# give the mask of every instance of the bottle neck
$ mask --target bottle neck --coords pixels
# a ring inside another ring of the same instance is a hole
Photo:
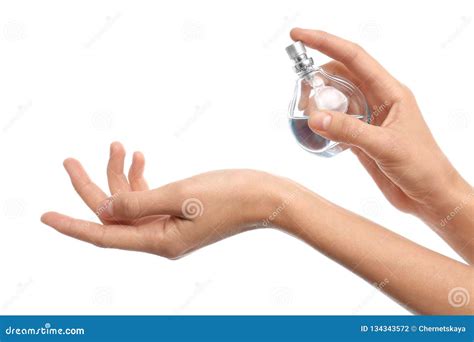
[[[325,86],[325,82],[321,75],[318,71],[319,71],[323,70],[319,67],[316,67],[312,66],[308,68],[307,68],[299,73],[298,74],[299,79],[304,81],[314,89],[318,89],[324,86]]]
[[[308,57],[305,53],[297,56],[293,59],[295,63],[294,66],[294,70],[300,78],[304,77],[306,75],[319,69],[319,67],[315,67],[313,59],[310,57]]]
[[[313,65],[309,65],[305,67],[300,69],[301,70],[296,70],[296,66],[295,69],[295,71],[297,74],[299,78],[303,78],[307,79],[312,78],[313,74],[320,69],[318,68],[320,67],[316,67]]]

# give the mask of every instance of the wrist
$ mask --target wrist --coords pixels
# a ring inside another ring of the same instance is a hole
[[[324,201],[317,195],[301,185],[289,179],[275,176],[273,181],[267,208],[264,212],[264,216],[261,222],[263,227],[274,227],[293,235],[301,235],[300,228],[310,220],[311,220],[315,209],[321,207]]]
[[[266,174],[266,180],[259,183],[257,201],[258,203],[255,207],[258,212],[256,216],[258,217],[256,224],[257,226],[266,228],[271,227],[285,228],[287,219],[295,204],[300,193],[304,188],[289,179],[269,174]]]
[[[439,187],[444,190],[429,197],[426,202],[422,205],[418,211],[418,216],[427,223],[436,228],[443,228],[450,224],[459,211],[471,204],[474,199],[474,192],[473,187],[462,178],[457,171],[453,169],[451,173]]]

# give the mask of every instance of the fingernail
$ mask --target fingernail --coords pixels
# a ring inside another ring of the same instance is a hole
[[[310,121],[309,123],[311,127],[317,130],[324,131],[328,129],[330,125],[332,120],[332,116],[330,114],[323,112],[316,112],[311,116]]]

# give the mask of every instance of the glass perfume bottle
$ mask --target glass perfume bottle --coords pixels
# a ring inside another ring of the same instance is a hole
[[[327,139],[313,132],[308,126],[308,120],[310,113],[316,110],[326,110],[342,112],[370,123],[370,110],[367,102],[361,91],[349,81],[341,77],[329,74],[321,67],[315,66],[312,58],[308,57],[304,44],[298,41],[286,48],[286,52],[294,62],[294,70],[298,75],[292,100],[289,107],[289,122],[293,133],[302,148],[312,153],[325,157],[332,157],[348,147]]]

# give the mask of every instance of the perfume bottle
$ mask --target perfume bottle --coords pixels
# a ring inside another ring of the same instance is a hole
[[[303,149],[323,157],[332,157],[348,147],[329,140],[313,132],[308,126],[308,120],[310,113],[316,110],[326,110],[342,112],[370,123],[370,110],[367,102],[361,91],[353,84],[344,78],[327,73],[322,67],[315,66],[312,58],[308,57],[304,45],[298,41],[286,48],[286,52],[294,62],[294,70],[298,76],[293,97],[289,107],[289,121],[291,129],[298,142]]]

